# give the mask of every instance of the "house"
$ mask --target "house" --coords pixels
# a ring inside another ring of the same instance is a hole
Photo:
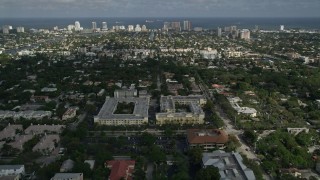
[[[42,102],[40,101],[49,102],[50,101],[49,96],[36,96],[32,95],[30,98],[30,101],[37,102]]]
[[[21,178],[21,176],[19,175],[9,175],[7,176],[0,176],[0,180],[20,180]]]
[[[54,177],[51,178],[51,180],[83,180],[83,173],[56,173]]]
[[[243,100],[238,97],[229,97],[227,98],[230,104],[233,108],[234,109],[236,110],[238,114],[243,114],[251,117],[255,117],[257,116],[257,112],[256,109],[248,107],[242,107],[238,104]]]
[[[287,128],[288,133],[295,135],[295,136],[302,132],[308,133],[309,131],[309,129],[307,128]]]
[[[205,168],[209,166],[213,166],[219,168],[220,180],[254,180],[256,179],[254,174],[252,170],[248,168],[243,164],[243,160],[240,154],[236,152],[234,152],[228,153],[221,150],[217,150],[210,153],[203,153],[202,162],[203,168]]]
[[[204,151],[206,151],[214,149],[218,147],[221,148],[225,147],[224,146],[228,141],[228,136],[224,131],[217,129],[188,129],[187,132],[187,140],[190,148],[199,147],[203,148]]]
[[[135,165],[135,161],[133,160],[110,160],[112,161],[107,161],[106,164],[107,168],[111,169],[111,174],[110,172],[109,180],[118,180],[122,179],[127,180],[132,180],[132,176],[134,169]]]
[[[281,174],[288,174],[293,176],[297,178],[301,178],[302,173],[301,172],[301,171],[295,168],[291,168],[287,169],[281,169],[279,170]]]
[[[76,115],[76,111],[78,111],[74,108],[71,108],[67,109],[67,111],[63,114],[62,119],[62,120],[66,120],[74,118]]]
[[[24,175],[25,173],[25,169],[24,165],[0,165],[0,179],[3,176],[20,175]]]

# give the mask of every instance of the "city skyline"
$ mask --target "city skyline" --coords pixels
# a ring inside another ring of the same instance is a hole
[[[250,0],[240,0],[236,1],[228,0],[185,0],[167,1],[145,0],[132,1],[124,0],[119,1],[111,0],[93,0],[89,2],[82,0],[55,0],[51,1],[47,0],[31,0],[27,1],[17,0],[3,0],[0,4],[0,16],[3,17],[320,17],[320,13],[318,9],[320,8],[320,2],[317,0],[308,0],[304,1],[292,0],[286,1],[272,0],[267,2],[260,0],[256,1]]]

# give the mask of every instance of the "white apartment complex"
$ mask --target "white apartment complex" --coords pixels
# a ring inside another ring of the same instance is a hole
[[[121,125],[140,125],[147,124],[148,122],[148,118],[149,98],[147,97],[124,97],[114,98],[106,97],[106,100],[100,111],[97,116],[94,117],[94,122],[97,123],[101,125],[116,126]],[[115,112],[119,103],[134,103],[134,109],[132,114],[115,114]]]

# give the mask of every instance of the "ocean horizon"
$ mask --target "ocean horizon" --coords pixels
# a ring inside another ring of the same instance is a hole
[[[92,28],[92,22],[96,22],[98,28],[101,27],[102,22],[107,22],[109,28],[115,25],[124,25],[124,26],[140,24],[141,25],[146,25],[148,29],[158,29],[162,28],[164,22],[180,21],[182,27],[182,23],[185,19],[191,21],[193,27],[201,27],[205,29],[215,29],[218,27],[222,27],[235,25],[239,28],[253,29],[258,25],[260,29],[269,30],[279,30],[280,25],[284,25],[286,29],[297,29],[316,30],[320,30],[320,17],[248,17],[64,17],[55,17],[57,18],[49,17],[41,17],[37,18],[28,17],[24,18],[0,18],[0,26],[6,25],[10,25],[14,28],[20,26],[27,28],[42,28],[51,29],[56,26],[60,28],[64,28],[71,24],[74,24],[75,21],[79,21],[82,27],[87,28]]]

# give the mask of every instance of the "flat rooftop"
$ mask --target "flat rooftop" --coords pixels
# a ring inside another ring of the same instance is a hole
[[[106,119],[123,119],[136,120],[144,118],[148,118],[149,98],[145,97],[137,97],[117,98],[113,98],[107,97],[105,102],[97,116],[94,117],[97,118],[101,120]],[[119,102],[124,102],[128,103],[133,102],[135,105],[134,110],[132,114],[114,114],[115,111]]]
[[[26,130],[25,128],[25,134],[35,134],[52,133],[61,133],[62,131],[65,127],[65,125],[33,125],[29,126]]]
[[[3,129],[0,133],[0,140],[8,138],[12,138],[16,136],[16,130],[20,130],[21,131],[23,130],[23,126],[21,125],[11,125],[9,124],[8,126]]]

